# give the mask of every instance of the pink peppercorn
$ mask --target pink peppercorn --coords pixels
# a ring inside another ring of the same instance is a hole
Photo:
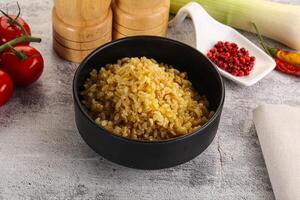
[[[207,54],[208,58],[209,58],[220,68],[236,76],[244,76],[249,75],[254,66],[255,62],[255,57],[249,55],[249,51],[244,48],[239,48],[237,44],[229,42],[225,42],[219,41],[214,46]]]

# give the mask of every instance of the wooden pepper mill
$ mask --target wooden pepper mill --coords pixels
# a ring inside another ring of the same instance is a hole
[[[113,3],[114,22],[113,25],[113,38],[115,39],[122,38],[127,36],[142,35],[148,35],[165,36],[166,34],[168,22],[170,5],[170,0],[114,0]]]
[[[69,61],[76,62],[80,62],[91,52],[96,48],[112,40],[112,20],[113,16],[111,8],[111,0],[54,0],[54,6],[52,11],[53,31],[53,48],[61,57]]]

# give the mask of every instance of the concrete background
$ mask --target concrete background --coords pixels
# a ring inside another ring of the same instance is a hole
[[[71,199],[92,199],[103,200],[126,199],[130,200],[147,199],[188,199],[192,200],[201,199],[228,200],[234,199],[265,200],[273,200],[274,198],[261,150],[252,120],[252,110],[262,102],[300,105],[300,79],[282,74],[274,71],[264,79],[252,87],[243,87],[225,79],[226,91],[226,100],[218,134],[211,146],[202,154],[190,162],[173,168],[153,171],[146,171],[131,169],[117,165],[106,160],[94,153],[84,142],[79,135],[75,126],[71,88],[73,75],[78,65],[61,60],[52,50],[51,17],[52,0],[21,0],[22,16],[30,23],[34,35],[41,36],[44,41],[40,44],[34,44],[43,54],[45,61],[45,70],[40,80],[28,88],[16,90],[13,99],[5,106],[0,109],[0,200],[29,199],[50,199],[54,200]],[[186,20],[184,24],[177,28],[169,30],[169,37],[179,40],[194,46],[194,31],[190,21]],[[9,0],[1,0],[0,7],[5,8],[7,4],[11,11],[15,11],[14,3]],[[253,34],[242,33],[256,43],[257,41]],[[282,46],[275,42],[268,40],[269,45]],[[300,3],[299,0],[285,2]]]

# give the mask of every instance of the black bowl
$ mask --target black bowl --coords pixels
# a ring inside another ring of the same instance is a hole
[[[77,127],[82,137],[85,141],[92,149],[105,158],[116,163],[133,168],[148,169],[158,169],[170,167],[189,161],[201,153],[210,145],[216,134],[218,127],[224,101],[225,89],[220,75],[213,64],[202,54],[193,48],[180,42],[165,38],[150,36],[135,36],[111,42],[97,49],[86,58],[79,66],[75,74],[73,85],[73,93],[75,109],[75,118]],[[153,58],[158,61],[171,65],[181,71],[187,72],[189,79],[200,94],[206,96],[210,104],[209,109],[215,111],[213,117],[202,127],[198,130],[188,135],[168,140],[151,142],[130,140],[113,134],[98,126],[88,114],[87,110],[83,104],[82,106],[80,93],[83,89],[83,85],[91,70],[94,68],[98,69],[110,63],[114,63],[119,59],[126,57],[143,57]]]

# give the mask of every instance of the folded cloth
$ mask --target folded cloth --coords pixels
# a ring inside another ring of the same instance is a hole
[[[300,107],[293,107],[286,105],[263,105],[254,110],[254,122],[260,143],[274,193],[277,200],[300,200]]]

